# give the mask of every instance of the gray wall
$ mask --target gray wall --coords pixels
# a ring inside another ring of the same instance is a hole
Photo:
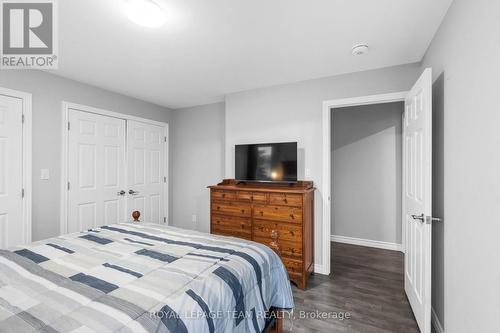
[[[223,177],[224,121],[225,107],[224,102],[196,107],[176,110],[172,114],[172,135],[171,139],[173,143],[171,159],[171,167],[173,171],[172,186],[172,203],[171,208],[173,225],[184,228],[210,232],[210,212],[209,191],[206,187],[220,182]],[[192,222],[192,215],[197,215],[197,223]]]
[[[0,86],[25,92],[31,93],[33,100],[33,205],[32,215],[33,219],[33,241],[59,235],[60,221],[60,190],[62,131],[62,101],[72,102],[160,121],[168,122],[170,117],[170,110],[162,107],[66,79],[42,71],[22,70],[3,70],[0,74]],[[50,180],[40,180],[40,171],[43,167],[50,169]]]
[[[500,28],[500,1],[482,0],[454,0],[441,26],[423,60],[422,68],[432,67],[434,74],[433,104],[435,116],[434,137],[434,214],[445,219],[442,224],[433,224],[434,239],[433,306],[448,333],[474,332],[500,332],[499,316],[500,312],[500,262],[497,257],[500,252],[500,221],[498,210],[500,199],[500,145],[498,100],[500,69],[500,45],[498,41]]]
[[[402,114],[404,110],[404,102],[390,103],[340,108],[332,110],[332,156],[332,235],[344,236],[400,244],[402,239],[401,222],[401,192],[402,148],[401,144],[402,126]]]
[[[240,143],[284,141],[298,141],[299,154],[298,158],[299,178],[308,178],[314,181],[317,186],[315,208],[315,240],[322,240],[322,203],[323,197],[322,174],[322,103],[326,100],[409,90],[416,80],[420,72],[419,64],[406,65],[343,75],[248,91],[231,94],[226,97],[226,125],[225,176],[234,177],[234,145]],[[321,241],[315,241],[315,260],[318,265],[322,263]],[[311,177],[305,177],[307,169]]]

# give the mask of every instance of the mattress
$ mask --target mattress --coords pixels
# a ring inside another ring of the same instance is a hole
[[[271,308],[292,309],[294,305],[291,288],[286,270],[278,256],[266,246],[253,242],[235,238],[218,236],[154,224],[122,223],[57,237],[5,250],[0,250],[0,332],[262,332],[265,328],[268,312]]]

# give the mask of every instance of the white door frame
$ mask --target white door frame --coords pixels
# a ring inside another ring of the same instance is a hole
[[[167,139],[166,144],[164,149],[165,161],[164,175],[168,181],[164,183],[165,202],[164,205],[164,215],[167,219],[167,224],[169,224],[168,214],[169,212],[169,185],[170,181],[169,174],[169,160],[168,156],[169,152],[169,124],[167,123],[111,111],[74,103],[63,101],[62,104],[62,150],[61,187],[61,200],[60,223],[60,234],[67,234],[68,205],[68,193],[67,189],[68,179],[68,142],[69,138],[68,129],[69,110],[72,109],[120,119],[129,120],[160,126],[164,128],[164,134]]]
[[[407,91],[403,91],[393,93],[373,95],[339,99],[329,100],[323,102],[322,124],[323,130],[323,162],[322,185],[322,190],[323,194],[322,199],[323,208],[322,215],[322,229],[323,233],[322,242],[322,255],[323,261],[320,265],[316,265],[315,272],[327,275],[331,273],[330,261],[331,247],[331,110],[335,108],[397,102],[404,101],[408,93]],[[402,231],[402,252],[405,248],[404,239],[404,228]]]
[[[23,169],[22,173],[24,194],[23,207],[23,218],[24,230],[26,231],[25,238],[27,243],[32,242],[32,94],[20,91],[0,87],[0,94],[3,95],[18,98],[22,100],[24,121],[22,138],[23,142],[23,147],[22,145],[23,152],[22,156],[23,160]]]

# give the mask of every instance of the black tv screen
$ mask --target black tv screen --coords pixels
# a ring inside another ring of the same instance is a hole
[[[287,183],[297,182],[297,142],[290,142],[287,143],[251,144],[235,145],[235,177],[237,181],[260,182],[289,182]]]

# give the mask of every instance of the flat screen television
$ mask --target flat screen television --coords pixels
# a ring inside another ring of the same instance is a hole
[[[297,182],[297,142],[288,142],[286,143],[252,144],[238,145],[235,146],[235,177],[237,181],[254,182],[271,182],[292,183]]]

